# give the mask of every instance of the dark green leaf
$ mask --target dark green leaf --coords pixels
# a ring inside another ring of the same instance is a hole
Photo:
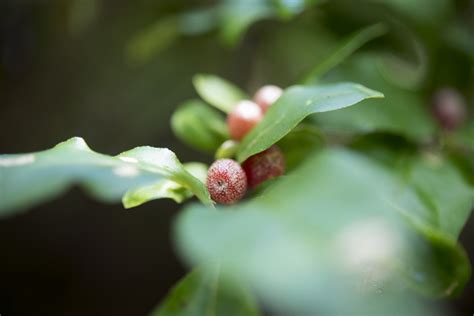
[[[219,268],[214,267],[210,269],[197,268],[181,280],[169,293],[165,299],[149,316],[201,316],[206,315],[245,316],[255,316],[259,315],[258,309],[255,302],[248,291],[242,287],[237,287],[229,288],[225,282],[221,279]]]
[[[333,52],[313,69],[309,73],[302,82],[307,84],[316,81],[330,70],[337,66],[350,56],[361,47],[368,42],[383,35],[387,32],[386,26],[382,24],[376,24],[364,28],[351,35],[346,39],[344,39],[334,52]]]
[[[128,56],[135,62],[141,63],[146,62],[154,56],[171,45],[179,36],[179,19],[175,15],[161,18],[151,25],[132,38],[128,44],[127,51]]]
[[[386,98],[369,100],[358,106],[310,117],[325,131],[332,133],[344,134],[378,132],[387,132],[397,134],[419,142],[428,141],[434,133],[436,125],[427,109],[424,99],[418,94],[401,88],[387,81],[381,74],[376,62],[378,55],[370,54],[356,55],[325,77],[325,82],[337,82],[344,78],[344,80],[358,80],[360,83],[383,92]]]
[[[288,88],[275,104],[272,105],[261,122],[244,138],[239,148],[238,160],[242,162],[249,157],[268,148],[277,142],[294,128],[307,116],[314,113],[331,111],[351,106],[366,99],[383,97],[383,94],[360,85],[352,83],[339,83],[339,84],[316,86],[295,86]]]
[[[70,2],[69,13],[69,28],[72,33],[75,34],[83,32],[86,29],[97,19],[99,11],[99,0],[74,0]]]
[[[189,189],[205,204],[212,205],[208,192],[203,183],[185,170],[176,157],[170,150],[163,148],[139,147],[114,157],[93,152],[82,139],[77,137],[59,144],[53,148],[45,151],[27,154],[5,155],[0,155],[0,216],[6,216],[33,206],[41,202],[55,197],[76,184],[83,186],[88,192],[98,199],[111,202],[119,200],[129,189],[151,184],[165,179],[169,179]]]
[[[176,136],[189,145],[199,150],[210,152],[215,151],[220,145],[224,141],[229,138],[228,133],[227,125],[222,115],[218,112],[201,101],[197,100],[192,100],[185,103],[176,110],[173,115],[171,121],[171,126]]]
[[[198,93],[205,101],[226,113],[230,112],[238,101],[248,98],[248,97],[240,88],[225,80],[216,76],[212,75],[198,74],[193,79],[193,83],[195,88]]]
[[[380,314],[384,310],[391,310],[388,305],[409,308],[409,298],[414,297],[407,287],[430,296],[448,296],[462,289],[470,275],[469,261],[455,237],[472,206],[471,190],[450,167],[444,170],[420,169],[416,164],[410,177],[354,152],[333,149],[324,151],[310,158],[298,169],[277,181],[260,196],[248,202],[218,211],[196,206],[186,209],[177,220],[178,245],[184,257],[193,264],[206,262],[211,259],[221,259],[222,271],[248,282],[269,306],[281,308],[288,314],[314,314],[318,311],[324,314]],[[460,190],[460,193],[449,193],[436,197],[428,204],[427,199],[439,193],[443,181]],[[418,183],[421,176],[426,176],[432,181],[428,184]],[[414,311],[404,310],[403,314],[420,315]]]
[[[322,148],[326,142],[322,133],[313,126],[308,124],[300,124],[277,143],[284,153],[286,169],[286,173],[298,167],[304,160],[312,155],[314,150]]]

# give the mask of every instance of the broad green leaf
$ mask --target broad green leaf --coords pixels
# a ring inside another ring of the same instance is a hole
[[[344,134],[350,134],[380,132],[387,132],[401,135],[415,141],[420,142],[429,140],[435,131],[436,125],[427,108],[424,99],[417,93],[399,87],[387,81],[385,77],[381,74],[376,62],[378,55],[365,53],[365,54],[356,55],[339,67],[335,69],[325,77],[324,83],[337,82],[341,80],[357,80],[362,84],[384,93],[385,98],[369,100],[358,106],[310,117],[320,128],[329,133]]]
[[[139,147],[114,157],[97,153],[91,150],[82,138],[76,137],[57,145],[51,149],[39,152],[26,154],[14,154],[0,155],[0,217],[11,215],[57,196],[76,184],[82,186],[92,195],[100,200],[110,202],[119,201],[129,189],[151,184],[164,179],[169,179],[189,189],[205,204],[212,205],[207,190],[201,181],[197,179],[185,170],[176,157],[170,150],[163,148]]]
[[[70,2],[69,13],[69,28],[72,33],[75,34],[83,32],[86,29],[97,19],[100,7],[99,0],[74,0]]]
[[[162,179],[153,184],[132,189],[127,191],[123,197],[122,202],[125,208],[130,208],[138,206],[152,200],[167,198],[173,199],[175,202],[180,203],[190,198],[194,195],[186,186],[168,179]],[[183,164],[184,168],[192,175],[203,183],[205,183],[208,169],[207,165],[195,162],[193,163],[187,163]]]
[[[211,269],[197,268],[184,277],[169,293],[162,303],[149,315],[152,316],[199,316],[206,315],[247,316],[255,316],[259,315],[258,308],[250,293],[243,287],[238,287],[229,288],[220,275],[219,268],[215,266]]]
[[[205,101],[226,113],[230,112],[238,101],[248,98],[248,96],[239,88],[231,83],[223,79],[213,75],[200,74],[193,77],[193,83],[197,92]]]
[[[237,1],[233,0],[223,0],[221,7],[221,37],[224,43],[231,45],[235,45],[240,39],[245,31],[254,23],[260,20],[276,16],[276,11],[274,6],[266,0],[241,0]]]
[[[203,102],[198,100],[192,100],[186,102],[175,111],[171,120],[171,126],[176,136],[189,145],[197,149],[207,152],[213,152],[219,147],[222,142],[229,138],[228,133],[227,125],[224,118],[220,113]]]
[[[349,314],[372,315],[395,308],[399,314],[423,315],[427,313],[410,311],[410,299],[416,298],[412,291],[417,291],[433,297],[448,296],[462,289],[470,275],[469,261],[465,253],[454,237],[453,232],[459,228],[459,223],[446,224],[447,216],[464,218],[472,205],[472,196],[469,203],[445,203],[453,197],[444,196],[432,203],[426,203],[426,195],[437,194],[438,186],[445,179],[445,173],[431,170],[424,170],[434,182],[426,187],[419,187],[417,166],[412,179],[369,158],[351,151],[328,149],[310,158],[298,169],[275,182],[263,195],[242,204],[216,211],[197,206],[190,207],[180,214],[176,228],[178,246],[183,256],[192,264],[204,263],[211,259],[220,260],[223,272],[249,283],[266,305],[283,310],[283,314]],[[468,189],[458,177],[450,175],[448,183],[463,191],[458,197],[465,200]],[[446,214],[439,217],[438,206]]]
[[[179,17],[179,28],[181,33],[185,35],[197,35],[205,33],[215,28],[218,22],[218,8],[214,7],[199,9],[183,13]]]
[[[352,83],[339,83],[339,84],[315,86],[295,86],[288,88],[278,100],[268,111],[261,122],[242,140],[237,157],[239,161],[243,161],[249,157],[270,147],[286,135],[294,128],[305,118],[309,115],[314,113],[331,111],[351,106],[366,99],[375,98],[382,98],[383,94],[360,85]]]
[[[472,189],[465,181],[457,169],[451,164],[440,157],[435,157],[428,156],[423,159],[417,159],[412,163],[410,175],[410,181],[418,193],[435,212],[438,227],[445,233],[451,236],[453,240],[457,239],[470,214],[474,198],[474,193]]]
[[[471,212],[471,206],[474,199],[474,192],[471,186],[454,164],[450,158],[439,153],[426,151],[421,152],[417,145],[397,135],[383,134],[369,134],[361,137],[352,143],[352,147],[382,163],[400,176],[405,182],[420,198],[423,202],[432,212],[431,222],[454,240],[458,237]]]
[[[378,2],[384,4],[396,12],[408,18],[415,23],[430,26],[440,26],[445,25],[439,21],[446,21],[451,13],[453,12],[452,4],[450,0],[419,0],[415,1],[409,0],[373,0],[373,2]]]
[[[128,44],[127,49],[127,55],[135,62],[141,63],[146,62],[161,51],[169,47],[179,36],[179,20],[177,16],[167,16],[159,19],[154,23],[133,37]]]
[[[345,39],[341,43],[332,53],[308,73],[302,83],[308,84],[316,81],[330,70],[337,66],[350,56],[361,47],[372,40],[383,35],[387,32],[386,26],[382,24],[376,24],[364,28],[356,32]]]

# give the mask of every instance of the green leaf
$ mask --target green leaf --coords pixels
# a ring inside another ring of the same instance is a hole
[[[387,28],[384,24],[378,23],[359,30],[342,41],[340,45],[326,58],[310,71],[302,82],[308,84],[316,81],[330,70],[340,64],[361,47],[372,40],[381,36],[387,32]]]
[[[238,316],[255,316],[259,315],[258,309],[255,302],[248,291],[243,287],[229,289],[222,279],[218,268],[214,267],[211,269],[197,268],[184,277],[169,293],[162,303],[149,315],[152,316],[176,316],[180,315],[187,316],[215,315]]]
[[[454,10],[450,0],[420,0],[416,1],[406,0],[375,0],[385,5],[394,11],[399,13],[400,15],[405,16],[415,23],[418,24],[440,27],[445,24],[439,22],[449,20],[449,16]]]
[[[186,102],[175,111],[171,119],[171,126],[176,136],[185,143],[199,150],[207,152],[212,152],[216,150],[222,142],[229,138],[227,125],[222,115],[218,112],[203,102],[198,100],[192,100]]]
[[[295,86],[288,88],[278,100],[268,111],[261,122],[248,134],[244,138],[240,146],[237,158],[241,162],[251,156],[268,148],[282,138],[300,123],[307,116],[314,113],[331,111],[351,106],[366,99],[375,98],[382,98],[383,94],[360,85],[352,83],[339,83],[339,84],[315,86]]]
[[[131,60],[138,63],[143,63],[148,61],[155,55],[169,47],[179,36],[179,20],[177,16],[169,16],[161,18],[132,38],[128,44],[126,53]]]
[[[444,232],[456,240],[470,215],[474,196],[472,188],[466,183],[459,172],[453,165],[439,157],[430,155],[414,161],[410,173],[410,181],[418,193],[435,212],[436,216],[437,226]]]
[[[380,132],[385,132],[397,134],[418,142],[428,141],[434,133],[436,125],[425,105],[425,100],[417,93],[403,89],[387,81],[380,71],[376,62],[378,55],[365,53],[354,56],[339,67],[335,69],[323,79],[325,83],[336,82],[343,80],[357,80],[362,84],[383,92],[385,99],[372,99],[359,106],[310,117],[323,130],[328,133],[345,134]]]
[[[249,97],[239,88],[231,83],[223,79],[213,75],[200,74],[193,77],[193,83],[196,90],[201,97],[207,102],[223,112],[228,113],[232,110],[236,103]]]
[[[175,202],[180,203],[190,198],[194,195],[186,186],[168,179],[162,179],[153,184],[132,189],[127,191],[123,197],[122,202],[125,208],[132,208],[143,204],[149,201],[158,199],[167,198],[173,199]],[[203,183],[205,183],[207,175],[207,165],[200,163],[194,162],[192,163],[185,163],[183,166],[188,172]]]
[[[118,201],[129,189],[151,184],[164,179],[169,179],[187,188],[196,195],[205,204],[212,205],[208,192],[203,183],[185,170],[176,157],[170,150],[163,148],[139,147],[114,157],[97,153],[91,150],[82,138],[76,137],[57,145],[53,148],[45,151],[27,154],[16,154],[0,155],[0,217],[10,215],[55,197],[59,195],[74,185],[81,185],[92,195],[100,200],[110,202]]]
[[[235,45],[241,38],[243,33],[254,23],[260,20],[276,16],[276,9],[266,0],[241,0],[237,1],[231,0],[224,0],[221,9],[221,37],[224,43],[231,45]]]
[[[181,33],[188,36],[199,35],[207,32],[215,28],[218,22],[218,9],[215,7],[208,8],[204,8],[190,11],[184,13],[179,16],[179,28]]]
[[[277,181],[260,196],[248,202],[216,211],[197,206],[190,207],[180,214],[176,228],[178,246],[185,259],[192,264],[204,263],[210,260],[221,260],[222,272],[249,283],[266,305],[284,310],[282,314],[303,314],[314,315],[317,311],[326,314],[383,314],[390,306],[404,309],[403,314],[423,315],[410,310],[410,298],[415,299],[412,290],[435,297],[452,295],[462,289],[470,275],[469,261],[465,253],[454,237],[460,227],[459,222],[449,222],[459,217],[464,220],[472,205],[472,196],[467,200],[467,191],[471,190],[460,178],[445,170],[421,170],[415,165],[412,178],[353,151],[328,149],[308,159],[301,167]],[[448,194],[427,203],[427,196],[431,198],[438,193],[444,180],[462,192],[456,196]],[[427,176],[434,181],[427,185],[418,183],[421,176]],[[464,202],[452,203],[458,197]],[[445,214],[440,217],[439,209]]]
[[[100,4],[98,0],[74,0],[70,2],[69,13],[69,28],[72,34],[76,34],[80,33],[87,29],[97,19],[100,7]]]

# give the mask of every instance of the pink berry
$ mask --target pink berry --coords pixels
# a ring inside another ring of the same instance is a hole
[[[457,90],[450,88],[444,88],[435,93],[432,100],[432,111],[434,116],[439,122],[440,126],[448,130],[453,130],[459,127],[466,119],[467,114],[465,101],[463,97]]]
[[[266,85],[259,89],[256,93],[254,97],[255,102],[261,107],[263,112],[265,113],[273,103],[274,103],[279,99],[283,92],[283,91],[280,87],[273,85]]]
[[[215,202],[223,204],[232,204],[240,200],[245,195],[247,188],[247,179],[244,171],[240,165],[235,161],[231,159],[218,159],[208,168],[207,180],[206,184],[211,197]]]
[[[242,164],[242,166],[247,176],[248,186],[253,189],[263,182],[270,179],[283,175],[285,171],[285,161],[284,156],[281,150],[277,146],[273,146],[268,149],[249,158]]]
[[[260,122],[263,117],[263,113],[260,107],[256,103],[246,100],[244,100],[239,102],[228,116],[227,121],[229,132],[232,139],[239,141],[244,138],[244,136]]]

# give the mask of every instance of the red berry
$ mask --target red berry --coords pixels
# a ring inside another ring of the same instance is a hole
[[[228,116],[227,121],[229,132],[232,139],[240,141],[246,134],[260,122],[263,117],[263,113],[260,107],[256,103],[246,100],[244,100],[239,102]]]
[[[212,199],[216,202],[223,204],[232,204],[240,200],[245,195],[247,188],[247,179],[244,171],[240,165],[235,161],[231,159],[218,159],[208,168],[207,180],[206,184]]]
[[[277,146],[273,146],[268,149],[249,158],[242,164],[242,166],[247,176],[248,186],[253,189],[263,182],[270,179],[283,175],[285,171],[285,161],[284,156],[281,150]]]
[[[467,113],[466,109],[466,105],[465,101],[463,97],[457,90],[449,88],[444,88],[435,93],[433,97],[432,104],[432,110],[433,114],[438,121],[440,126],[448,130],[453,130],[457,128],[465,121]]]
[[[255,102],[262,108],[263,112],[266,112],[271,105],[279,99],[283,92],[283,91],[280,87],[273,85],[266,85],[259,89],[256,93],[254,97]]]

